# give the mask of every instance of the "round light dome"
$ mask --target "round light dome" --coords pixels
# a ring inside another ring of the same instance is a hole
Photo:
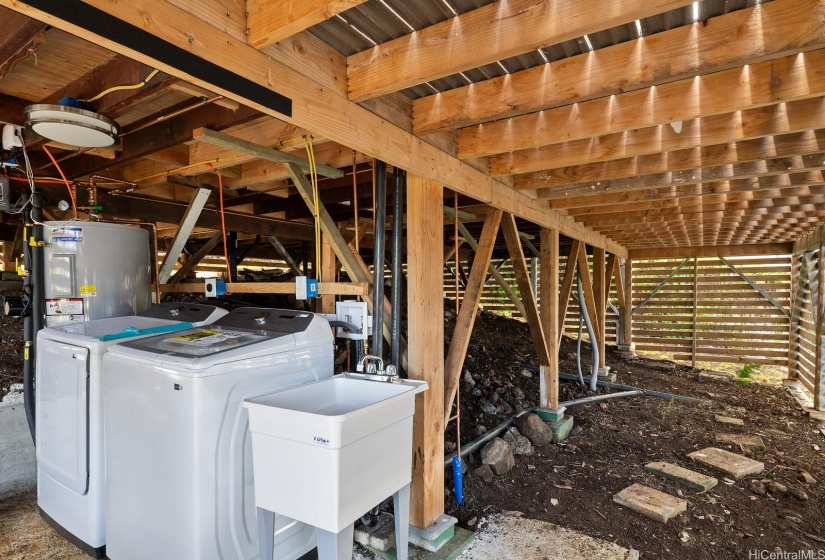
[[[113,146],[116,142],[120,132],[118,124],[113,120],[93,112],[69,106],[44,104],[29,105],[25,110],[26,126],[39,135],[50,140],[74,146],[91,148]]]

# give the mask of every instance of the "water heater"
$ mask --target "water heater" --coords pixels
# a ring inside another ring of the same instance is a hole
[[[69,221],[65,222],[45,222],[43,229],[44,251],[45,303],[46,327],[71,321],[87,321],[136,314],[148,308],[151,303],[151,263],[148,231],[136,226],[98,222]]]

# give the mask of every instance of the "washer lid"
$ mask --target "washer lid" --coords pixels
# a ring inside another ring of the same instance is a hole
[[[112,345],[116,341],[100,341],[99,337],[124,331],[129,328],[146,329],[176,324],[180,322],[168,320],[138,316],[121,317],[102,319],[90,321],[78,321],[61,324],[41,330],[38,334],[38,339],[41,337],[90,348],[95,353],[102,352],[104,348]]]

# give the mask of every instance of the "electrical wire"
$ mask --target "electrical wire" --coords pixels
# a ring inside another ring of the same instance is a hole
[[[70,198],[71,199],[74,217],[76,219],[78,218],[77,207],[74,193],[72,189],[70,184],[66,178],[65,175],[54,157],[46,145],[41,146],[43,149],[54,164],[57,170],[61,176],[69,192]]]
[[[216,174],[218,178],[219,188],[219,205],[221,221],[221,225],[223,244],[223,248],[225,260],[227,276],[227,283],[231,285],[232,279],[230,263],[228,255],[226,226],[225,223],[225,217],[222,176],[219,170],[215,169],[210,163],[209,165]]]
[[[107,95],[116,91],[139,89],[144,86],[159,73],[159,70],[155,69],[142,81],[137,84],[116,86],[105,90],[93,97],[88,99],[80,99],[77,101],[89,103],[96,101]]]
[[[315,268],[316,274],[321,260],[321,246],[320,209],[317,166],[311,134],[309,137],[304,136],[304,141],[310,166],[310,175],[312,190],[313,204],[316,258],[316,264]]]

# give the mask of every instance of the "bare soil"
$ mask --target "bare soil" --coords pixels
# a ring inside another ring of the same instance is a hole
[[[482,515],[501,512],[547,521],[641,551],[642,557],[698,559],[747,558],[749,550],[825,550],[825,465],[823,451],[825,441],[816,422],[806,415],[780,384],[753,382],[744,387],[730,378],[700,376],[701,370],[661,360],[624,358],[612,348],[607,349],[607,363],[618,376],[617,383],[703,399],[697,404],[647,397],[633,397],[569,408],[576,424],[573,433],[565,442],[537,448],[531,456],[517,456],[515,469],[487,483],[471,473],[480,463],[478,456],[469,456],[469,471],[464,480],[464,505],[457,507],[449,478],[446,493],[447,510],[471,529]],[[521,363],[537,365],[526,323],[482,312],[476,323],[465,366],[474,385],[461,376],[461,433],[464,444],[519,410],[538,405],[539,376],[523,370]],[[750,490],[749,479],[733,480],[690,461],[686,454],[713,445],[763,461],[766,470],[755,479],[776,481],[808,496],[805,502],[787,493],[757,494]],[[636,482],[688,500],[688,510],[664,525],[614,504],[612,495]],[[718,486],[700,494],[648,473],[643,467],[650,461],[667,461],[720,478]],[[760,453],[715,443],[715,433],[759,434],[768,448]],[[560,355],[562,373],[576,373],[575,341],[565,337]],[[561,400],[570,400],[591,394],[577,383],[562,382]],[[727,427],[714,422],[715,413],[744,419],[744,428]],[[590,346],[583,344],[583,371],[590,372]],[[455,442],[455,425],[448,427],[447,442]],[[455,319],[446,311],[448,337]],[[805,483],[800,472],[805,471],[817,480]]]

